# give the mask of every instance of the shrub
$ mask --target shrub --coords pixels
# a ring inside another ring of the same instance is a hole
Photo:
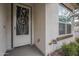
[[[78,55],[78,51],[77,53],[78,49],[77,51],[78,46],[74,43],[69,43],[71,44],[64,44],[62,47],[62,51],[63,51],[65,56],[74,56]]]

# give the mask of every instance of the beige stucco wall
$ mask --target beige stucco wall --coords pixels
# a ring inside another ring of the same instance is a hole
[[[6,12],[7,8],[6,10],[6,4],[0,4],[0,57],[2,54],[3,56],[6,51],[7,47],[7,43],[6,40],[7,42],[6,37],[6,26],[7,22],[6,24],[7,16],[7,10]]]
[[[35,32],[34,36],[35,38],[34,42],[35,44],[44,55],[45,53],[45,49],[46,51],[45,46],[45,4],[35,4],[34,7],[34,15],[35,13],[34,18],[34,34]],[[40,40],[39,42],[37,41]]]
[[[46,4],[45,8],[46,6],[45,10],[46,8],[46,55],[51,52],[52,52],[54,47],[52,46],[54,45],[49,45],[49,43],[50,41],[55,39],[58,35],[58,30],[59,32],[58,27],[58,9],[57,5],[59,4],[56,4],[52,3],[54,4],[49,3],[51,4]]]

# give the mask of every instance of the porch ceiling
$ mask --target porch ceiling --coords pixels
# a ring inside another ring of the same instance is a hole
[[[64,5],[72,10],[75,9],[79,8],[79,3],[64,3]]]

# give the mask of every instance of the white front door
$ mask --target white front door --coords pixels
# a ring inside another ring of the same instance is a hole
[[[14,4],[13,7],[13,47],[16,47],[24,45],[31,44],[31,8],[25,5],[18,4]]]

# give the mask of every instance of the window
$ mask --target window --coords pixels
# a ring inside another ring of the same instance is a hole
[[[67,24],[67,34],[71,33],[71,24]]]
[[[64,6],[60,4],[59,5],[59,9],[58,12],[59,10],[58,16],[59,14],[59,35],[66,34],[70,34],[71,32],[71,20],[74,19],[69,16],[73,13],[71,11]]]
[[[59,34],[65,34],[65,24],[63,23],[59,23]]]

